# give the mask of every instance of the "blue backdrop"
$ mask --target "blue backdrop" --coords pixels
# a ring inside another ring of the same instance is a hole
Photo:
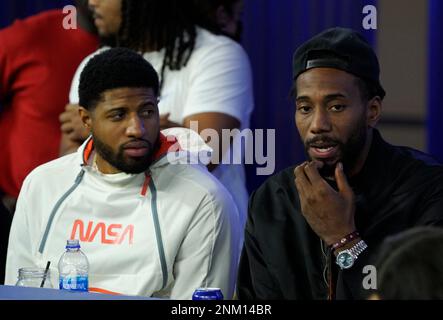
[[[443,98],[442,94],[443,90],[443,83],[441,77],[443,73],[443,63],[442,59],[443,45],[443,2],[440,0],[429,0],[429,24],[428,47],[428,93],[427,126],[427,143],[428,151],[438,159],[443,162]]]

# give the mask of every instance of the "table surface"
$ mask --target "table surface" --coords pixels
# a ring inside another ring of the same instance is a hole
[[[0,300],[159,300],[157,299],[148,297],[132,296],[113,295],[94,293],[82,292],[84,293],[76,292],[72,292],[56,289],[36,288],[26,287],[8,286],[0,285]]]

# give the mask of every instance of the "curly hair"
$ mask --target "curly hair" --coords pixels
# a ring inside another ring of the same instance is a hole
[[[163,85],[166,66],[171,70],[179,70],[186,65],[194,49],[196,36],[196,31],[194,18],[192,13],[193,8],[188,1],[180,0],[122,0],[122,23],[117,38],[117,46],[126,47],[141,52],[165,50],[163,63],[160,74],[160,91]]]
[[[149,62],[144,59],[141,55],[134,51],[126,48],[112,48],[96,55],[87,63],[80,76],[79,91],[80,105],[89,110],[93,110],[101,99],[104,92],[108,90],[125,87],[146,88],[152,88],[157,97],[159,93],[159,83],[158,76],[156,72]]]

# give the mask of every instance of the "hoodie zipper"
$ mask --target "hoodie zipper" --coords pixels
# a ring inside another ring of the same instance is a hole
[[[44,234],[40,243],[39,250],[38,250],[42,255],[45,248],[46,243],[49,233],[51,227],[55,216],[58,210],[62,204],[71,193],[78,187],[82,180],[85,172],[83,168],[82,168],[80,172],[77,176],[74,183],[69,190],[64,193],[60,198],[55,205],[52,210],[46,226]]]

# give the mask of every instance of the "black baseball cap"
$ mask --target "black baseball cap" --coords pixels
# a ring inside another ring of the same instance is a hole
[[[370,82],[375,86],[377,95],[383,100],[385,92],[380,83],[379,77],[380,69],[378,59],[373,49],[361,34],[351,29],[337,27],[328,29],[315,36],[300,46],[295,52],[293,59],[293,80],[295,81],[300,74],[310,69],[320,67],[328,67],[342,70]]]

